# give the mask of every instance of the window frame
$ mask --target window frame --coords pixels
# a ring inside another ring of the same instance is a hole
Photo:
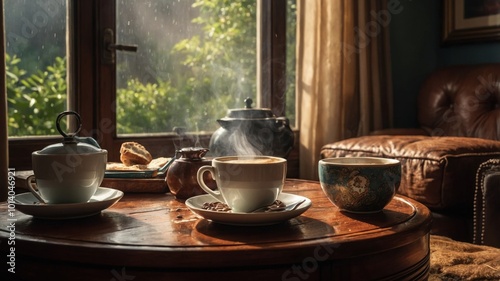
[[[116,115],[113,110],[116,93],[116,64],[103,64],[101,57],[103,49],[102,42],[103,32],[107,27],[115,31],[116,0],[87,0],[85,1],[68,1],[68,9],[69,17],[68,28],[73,36],[68,41],[68,104],[68,108],[76,110],[82,116],[82,128],[80,135],[91,136],[97,139],[103,148],[108,149],[108,161],[119,161],[119,149],[122,142],[129,141],[136,141],[148,148],[154,157],[167,156],[173,156],[180,146],[194,146],[195,143],[189,141],[195,139],[199,141],[198,145],[208,147],[211,134],[191,134],[184,137],[173,134],[124,136],[116,136]],[[286,10],[287,0],[256,0],[260,11],[257,19],[258,32],[258,92],[257,106],[271,108],[276,116],[283,116],[285,108],[285,83],[273,83],[273,81],[286,81]],[[31,169],[31,153],[55,142],[60,142],[60,137],[9,137],[10,166],[20,170],[25,169]],[[289,158],[289,176],[298,176],[298,150],[296,145]],[[298,132],[295,132],[296,138],[298,144]]]

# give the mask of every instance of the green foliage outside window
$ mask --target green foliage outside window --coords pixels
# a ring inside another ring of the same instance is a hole
[[[57,57],[53,65],[49,66],[43,71],[40,70],[35,73],[28,76],[26,70],[20,69],[17,65],[22,61],[15,56],[12,57],[6,54],[6,75],[8,110],[8,128],[10,136],[43,135],[58,134],[54,125],[57,114],[65,109],[67,84],[66,83],[66,64],[65,59]]]
[[[145,131],[150,132],[171,132],[174,126],[198,130],[191,125],[196,124],[201,128],[214,128],[214,121],[213,116],[220,116],[220,108],[215,103],[222,100],[214,100],[212,106],[202,105],[191,96],[173,87],[170,82],[160,81],[157,83],[142,83],[135,79],[127,81],[127,88],[122,89],[118,89],[117,97],[118,97],[117,103],[122,105],[117,108],[117,117],[120,121],[117,125],[117,129],[120,133],[125,134],[141,132]]]

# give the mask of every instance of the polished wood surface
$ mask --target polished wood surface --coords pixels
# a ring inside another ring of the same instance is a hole
[[[284,192],[305,196],[312,200],[312,207],[302,215],[279,224],[268,226],[230,226],[217,224],[197,216],[170,194],[126,194],[117,204],[98,215],[87,218],[57,221],[37,219],[19,212],[15,213],[15,232],[16,277],[36,280],[46,274],[54,280],[110,280],[124,275],[137,280],[170,280],[174,278],[181,280],[224,278],[237,278],[241,280],[305,280],[361,280],[385,278],[389,280],[419,280],[427,278],[429,263],[429,245],[430,213],[426,207],[407,198],[397,197],[380,213],[367,215],[355,215],[341,212],[326,198],[317,182],[294,180],[287,180]],[[9,252],[7,242],[12,232],[8,227],[7,204],[1,204],[0,246],[3,253]]]

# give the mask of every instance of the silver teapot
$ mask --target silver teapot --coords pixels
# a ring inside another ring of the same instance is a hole
[[[211,156],[248,155],[263,155],[276,156],[286,158],[289,154],[293,147],[294,141],[294,135],[290,127],[288,118],[284,117],[276,117],[270,109],[257,109],[252,107],[253,100],[250,97],[245,100],[245,108],[235,109],[229,110],[227,116],[217,120],[221,127],[215,131],[211,137],[209,147]]]

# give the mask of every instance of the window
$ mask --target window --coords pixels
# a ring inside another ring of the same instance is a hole
[[[51,135],[57,134],[54,124],[54,113],[64,111],[66,107],[67,98],[66,67],[66,3],[62,1],[54,1],[4,0],[5,13],[6,63],[9,124],[9,136],[18,136]]]
[[[252,0],[233,1],[227,0],[157,0],[75,1],[53,0],[29,1],[5,0],[5,5],[21,2],[36,14],[46,9],[49,17],[59,8],[61,21],[57,21],[57,35],[52,27],[38,23],[41,29],[48,29],[47,33],[58,38],[71,38],[66,45],[58,45],[59,54],[55,52],[52,59],[46,51],[41,57],[49,61],[44,65],[34,59],[30,61],[43,69],[54,69],[53,63],[59,63],[58,67],[66,68],[63,74],[68,73],[68,83],[58,83],[58,102],[46,124],[50,124],[57,113],[69,107],[81,113],[83,124],[82,134],[94,136],[108,151],[110,161],[119,161],[119,148],[122,142],[133,140],[144,144],[155,157],[172,155],[180,146],[207,145],[211,134],[218,126],[217,119],[225,116],[227,109],[242,107],[244,98],[251,95],[258,103],[254,107],[270,107],[278,116],[285,115],[294,121],[294,76],[295,0],[258,1]],[[11,160],[22,168],[31,163],[31,151],[60,140],[56,137],[20,138],[10,134]],[[11,24],[6,23],[7,33],[13,28],[18,28],[25,20],[13,20]],[[42,44],[62,43],[49,37]],[[27,135],[50,135],[55,132],[48,132]],[[41,109],[48,113],[46,102]],[[7,35],[7,43],[12,43]]]
[[[121,51],[116,53],[117,105],[116,119],[118,136],[129,134],[146,133],[172,133],[174,128],[181,128],[189,132],[213,132],[218,126],[216,119],[224,116],[228,108],[242,107],[245,97],[256,98],[256,2],[252,0],[242,1],[209,1],[199,0],[165,1],[159,0],[153,1],[117,0],[116,33],[117,41],[121,43],[137,45],[138,49],[133,53]]]

